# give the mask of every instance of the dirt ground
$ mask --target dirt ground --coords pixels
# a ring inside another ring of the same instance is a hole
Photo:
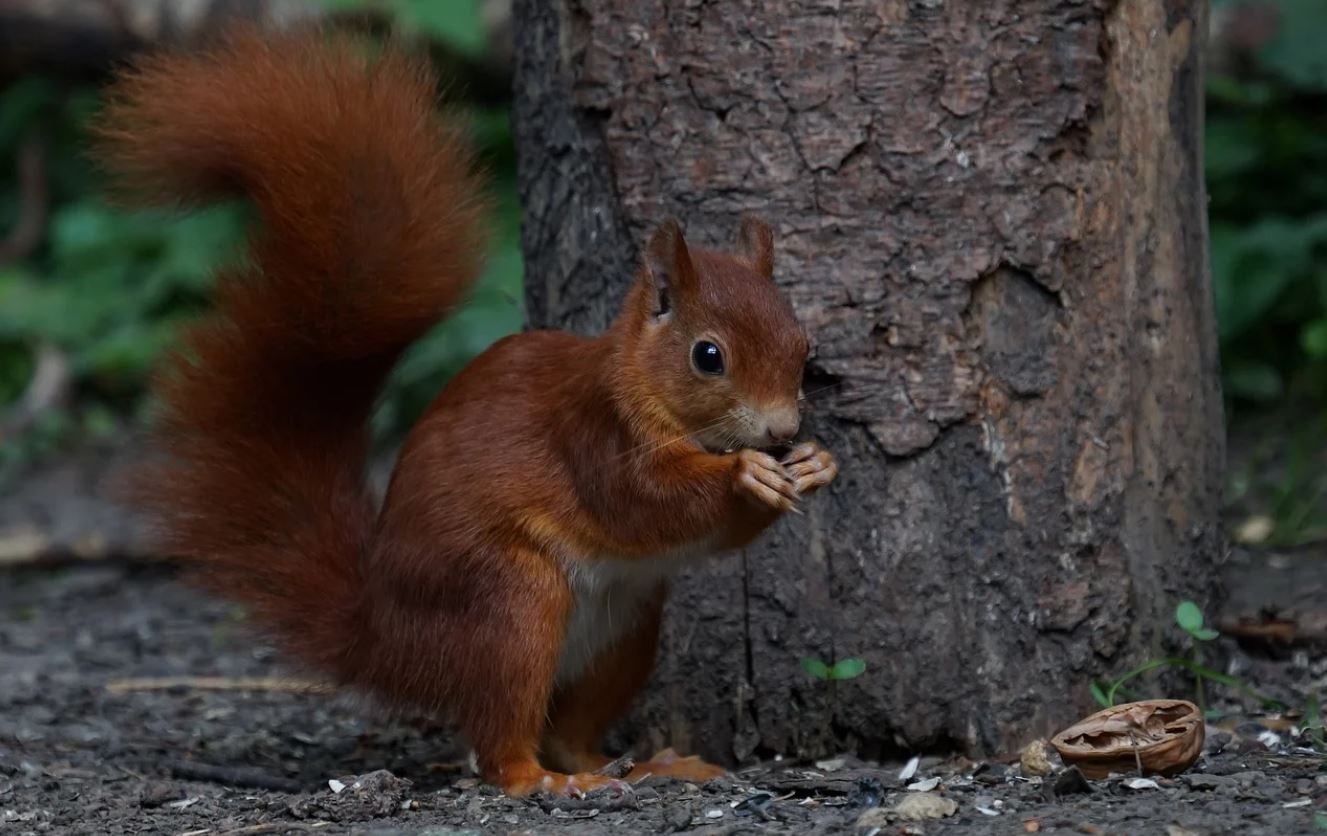
[[[178,676],[267,677],[282,675],[270,651],[249,639],[234,609],[184,588],[166,567],[105,564],[0,571],[0,833],[325,834],[607,833],[1057,833],[1124,834],[1315,833],[1315,813],[1327,810],[1327,774],[1320,759],[1286,739],[1253,741],[1264,729],[1247,724],[1234,735],[1212,731],[1206,756],[1186,774],[1135,790],[1119,779],[1083,783],[1072,773],[1028,781],[1015,766],[925,759],[909,781],[899,780],[900,764],[864,764],[849,757],[814,763],[764,763],[701,787],[650,778],[625,795],[566,801],[506,799],[468,775],[461,752],[440,728],[377,716],[363,706],[322,694],[264,690],[113,690],[124,678]],[[1319,663],[1292,653],[1251,665],[1244,673],[1265,679],[1280,672],[1282,692],[1324,674]],[[912,822],[870,808],[892,808],[904,797],[922,795],[905,784],[941,778],[924,800],[949,816]]]

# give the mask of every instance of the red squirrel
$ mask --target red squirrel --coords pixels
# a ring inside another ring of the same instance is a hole
[[[652,672],[665,590],[676,569],[701,556],[741,547],[837,474],[836,461],[814,441],[794,445],[809,338],[773,280],[773,235],[767,223],[744,216],[732,252],[692,248],[674,219],[652,233],[620,314],[600,337],[536,330],[500,339],[448,383],[406,439],[380,508],[365,480],[369,417],[385,378],[405,348],[454,308],[475,278],[484,248],[484,181],[460,131],[439,116],[429,65],[392,46],[376,51],[328,33],[232,31],[204,49],[147,55],[113,81],[99,129],[99,159],[139,196],[193,203],[242,194],[259,213],[247,260],[219,276],[214,313],[188,328],[157,380],[159,456],[140,468],[135,495],[160,533],[160,547],[201,570],[213,590],[240,602],[295,662],[388,704],[450,717],[471,747],[483,778],[510,793],[576,793],[609,784],[599,742]],[[665,749],[633,772],[703,780],[722,773],[713,765]]]

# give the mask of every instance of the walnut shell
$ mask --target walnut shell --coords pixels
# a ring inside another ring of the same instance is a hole
[[[1113,773],[1127,774],[1137,772],[1140,764],[1144,773],[1174,775],[1190,767],[1201,753],[1205,735],[1205,723],[1197,705],[1181,700],[1149,700],[1114,706],[1093,714],[1054,736],[1050,742],[1066,765],[1076,765],[1087,778],[1102,779]]]

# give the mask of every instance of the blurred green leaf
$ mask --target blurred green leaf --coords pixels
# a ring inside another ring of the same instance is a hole
[[[829,670],[829,678],[835,680],[849,680],[859,676],[866,671],[866,664],[864,660],[855,657],[838,660]]]
[[[482,55],[488,46],[479,0],[319,0],[320,4],[329,11],[346,11],[367,8],[385,12],[406,30],[427,36],[462,54],[473,56]]]
[[[392,0],[391,5],[406,25],[411,26],[462,53],[474,56],[482,55],[486,46],[486,36],[478,0],[449,0],[443,3],[436,0]]]
[[[1255,401],[1271,401],[1281,396],[1284,388],[1280,373],[1269,364],[1250,361],[1237,361],[1225,369],[1223,377],[1227,394]]]
[[[800,659],[800,665],[805,672],[814,678],[824,681],[828,681],[831,677],[831,670],[824,662],[818,659],[810,657],[804,657]]]
[[[1260,58],[1267,66],[1293,84],[1312,89],[1327,90],[1327,47],[1324,43],[1324,34],[1327,30],[1327,4],[1320,0],[1277,0],[1274,4],[1279,18],[1276,36],[1260,51]]]
[[[41,76],[27,76],[19,79],[5,89],[0,98],[0,154],[11,152],[43,111],[50,108],[56,101],[57,89],[53,82]]]
[[[1175,613],[1176,623],[1184,630],[1191,633],[1202,628],[1204,623],[1204,618],[1200,608],[1192,600],[1183,600],[1178,603]]]
[[[1221,335],[1225,340],[1237,336],[1265,315],[1297,276],[1308,273],[1311,267],[1314,248],[1327,242],[1327,215],[1320,215],[1302,221],[1268,218],[1248,227],[1239,228],[1214,223],[1211,230],[1211,258]]]
[[[1318,319],[1307,324],[1301,332],[1300,337],[1301,344],[1307,354],[1316,359],[1327,358],[1327,319]]]
[[[1089,693],[1097,704],[1103,708],[1108,708],[1112,706],[1112,702],[1107,696],[1106,692],[1101,683],[1092,680],[1089,685]]]
[[[32,353],[26,345],[0,336],[0,406],[8,405],[20,397],[26,389],[33,371],[33,360]]]
[[[1207,120],[1205,150],[1208,178],[1234,177],[1249,171],[1260,162],[1260,150],[1257,128],[1246,118],[1242,118],[1229,114],[1217,113]]]

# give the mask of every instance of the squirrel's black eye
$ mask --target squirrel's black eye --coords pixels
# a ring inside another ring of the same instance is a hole
[[[724,363],[721,351],[717,345],[712,342],[703,340],[694,344],[692,352],[692,360],[697,370],[704,374],[711,375],[721,375],[724,371]]]

